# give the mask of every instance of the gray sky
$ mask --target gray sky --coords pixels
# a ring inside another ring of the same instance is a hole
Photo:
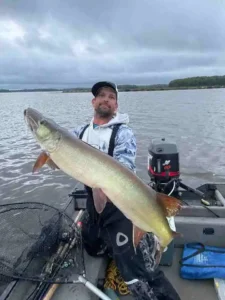
[[[176,0],[167,1],[163,0],[62,0],[0,0],[0,88],[53,86],[83,86],[92,84],[95,80],[113,80],[120,84],[132,83],[137,84],[144,84],[167,83],[173,79],[193,76],[212,75],[225,75],[225,0],[190,0],[186,1]]]

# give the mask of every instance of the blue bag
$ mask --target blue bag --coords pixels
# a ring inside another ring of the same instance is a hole
[[[225,248],[206,246],[201,243],[188,243],[190,244],[185,244],[182,258],[180,261],[181,266],[180,273],[181,278],[188,279],[204,279],[221,278],[225,278]]]

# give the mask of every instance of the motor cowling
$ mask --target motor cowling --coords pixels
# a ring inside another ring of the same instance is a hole
[[[150,144],[148,150],[148,173],[152,182],[154,182],[158,185],[164,185],[179,178],[180,174],[179,165],[179,155],[178,150],[176,144],[167,142],[164,137],[160,139],[153,139]]]

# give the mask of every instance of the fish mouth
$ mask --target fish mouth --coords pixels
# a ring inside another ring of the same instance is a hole
[[[40,122],[43,118],[43,117],[37,110],[30,108],[28,108],[24,110],[24,118],[27,125],[30,129],[33,132],[31,133],[36,133],[37,130],[39,126]]]

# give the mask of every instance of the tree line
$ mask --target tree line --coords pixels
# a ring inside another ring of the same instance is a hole
[[[186,87],[225,87],[225,76],[200,76],[196,77],[192,77],[180,79],[172,80],[169,84],[168,86],[171,88]]]

